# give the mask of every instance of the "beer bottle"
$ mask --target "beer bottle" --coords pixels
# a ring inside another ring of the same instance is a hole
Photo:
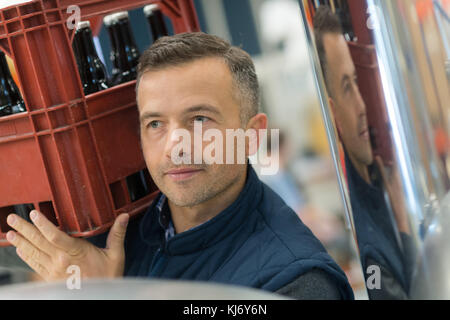
[[[26,112],[25,104],[22,98],[19,90],[13,79],[9,68],[7,62],[5,53],[2,51],[0,51],[0,92],[1,90],[0,99],[0,117],[22,112]]]
[[[21,204],[19,205],[14,205],[14,213],[18,215],[18,216],[22,218],[26,221],[31,222],[31,220],[29,216],[30,212],[35,209],[33,204]]]
[[[112,80],[113,85],[115,85],[136,79],[137,73],[137,68],[140,55],[135,40],[131,31],[128,12],[124,11],[109,15],[104,18],[104,23],[108,30],[112,48],[110,58],[113,65]]]
[[[336,14],[339,18],[341,22],[344,36],[347,41],[352,41],[356,40],[354,30],[353,31],[352,19],[348,3],[347,1],[341,1],[336,4]]]
[[[85,95],[91,94],[108,88],[108,80],[106,74],[106,69],[103,63],[100,59],[95,48],[89,21],[80,21],[77,27],[73,43],[73,48],[76,58]]]
[[[144,171],[140,171],[140,172],[134,174],[126,178],[127,187],[129,192],[131,202],[134,202],[144,197],[150,193],[149,187],[146,182],[145,177]]]
[[[150,25],[151,30],[153,38],[153,42],[160,38],[164,36],[168,36],[168,32],[167,29],[162,12],[158,4],[151,4],[144,7],[144,13],[146,16]]]

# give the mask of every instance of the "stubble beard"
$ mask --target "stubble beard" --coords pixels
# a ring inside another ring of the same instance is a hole
[[[199,174],[206,175],[201,181],[196,181],[196,176],[194,179],[186,181],[172,182],[173,185],[178,187],[169,187],[165,181],[164,174],[159,172],[158,179],[154,181],[163,194],[175,205],[179,207],[186,207],[188,208],[193,207],[210,200],[220,195],[233,186],[239,179],[240,174],[237,172],[233,175],[229,176],[218,171],[216,172],[211,172],[207,167]]]

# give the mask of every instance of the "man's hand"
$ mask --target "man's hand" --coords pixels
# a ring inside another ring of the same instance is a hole
[[[18,232],[11,231],[7,232],[7,240],[16,247],[18,256],[25,262],[46,281],[58,280],[67,278],[67,268],[71,265],[76,265],[81,269],[81,278],[111,278],[123,276],[125,259],[124,242],[129,216],[128,214],[122,214],[117,217],[111,229],[107,239],[107,245],[105,249],[101,249],[84,240],[71,237],[52,224],[43,214],[33,209],[29,215],[34,225],[14,214],[8,216],[7,223]]]

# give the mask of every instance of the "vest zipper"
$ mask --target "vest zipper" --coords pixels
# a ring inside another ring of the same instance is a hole
[[[157,251],[152,261],[150,271],[150,276],[153,277],[157,277],[162,273],[164,264],[166,259],[166,258],[160,247]]]

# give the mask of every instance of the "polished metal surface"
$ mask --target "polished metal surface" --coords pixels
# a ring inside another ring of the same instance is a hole
[[[450,58],[449,41],[450,29],[448,1],[398,0],[366,0],[366,12],[358,12],[363,17],[368,14],[372,43],[345,42],[343,35],[333,31],[333,14],[322,7],[321,14],[325,19],[320,20],[317,12],[314,26],[308,22],[306,3],[302,1],[302,12],[310,54],[323,113],[344,199],[351,220],[370,299],[450,298],[450,229],[450,88],[449,65]],[[336,150],[341,151],[341,162]]]
[[[69,290],[65,282],[49,283],[31,283],[8,286],[0,289],[0,300],[98,300],[96,299],[105,300],[290,300],[286,297],[260,290],[235,286],[200,282],[164,280],[130,279],[90,279],[82,281],[80,289],[75,289]]]

